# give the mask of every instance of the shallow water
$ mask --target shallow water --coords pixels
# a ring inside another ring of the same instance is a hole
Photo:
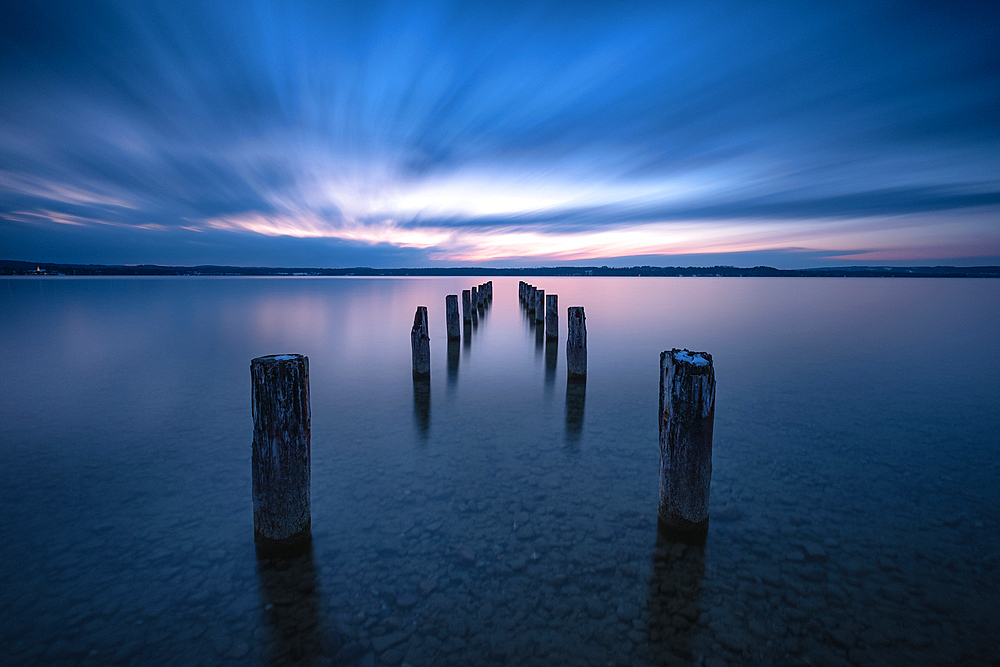
[[[463,343],[448,349],[443,299],[487,278],[17,278],[0,280],[0,527],[7,571],[0,592],[3,664],[624,664],[1000,664],[1000,491],[1000,281],[925,279],[529,278],[559,299],[562,331],[557,345],[548,346],[519,308],[516,278],[493,278],[495,298]],[[309,355],[312,403],[312,553],[294,560],[259,560],[254,553],[250,496],[250,358],[284,351]],[[710,528],[705,546],[685,546],[656,538],[658,353],[673,346],[712,352],[718,381]],[[572,304],[586,307],[590,370],[585,389],[566,385],[565,311]],[[412,383],[408,332],[416,305],[429,306],[432,373],[429,391]]]

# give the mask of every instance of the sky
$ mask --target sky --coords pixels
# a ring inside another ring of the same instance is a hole
[[[854,265],[1000,264],[1000,2],[841,2],[471,2],[71,1],[4,3],[0,34],[0,259],[73,263],[338,267],[629,265],[769,265],[784,268]]]

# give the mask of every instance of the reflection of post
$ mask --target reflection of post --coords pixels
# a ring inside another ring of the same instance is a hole
[[[575,442],[579,440],[583,422],[586,388],[586,376],[571,376],[567,378],[566,401],[566,438],[568,442]]]
[[[462,290],[462,307],[463,321],[467,323],[471,323],[472,319],[471,296],[471,290]]]
[[[448,385],[451,389],[457,380],[459,367],[460,345],[458,339],[449,339],[447,343],[448,379]]]
[[[580,376],[585,377],[587,373],[587,342],[585,313],[583,307],[568,307],[567,327],[568,331],[566,348],[567,354],[567,370],[568,376]]]
[[[458,299],[458,295],[446,295],[446,312],[447,336],[449,340],[458,339],[461,334],[459,322]]]
[[[463,348],[467,355],[469,350],[471,350],[472,328],[471,321],[467,321],[463,323]]]
[[[311,419],[309,394],[308,357],[296,354],[284,354],[256,358],[251,361],[253,433],[252,450],[252,489],[255,545],[261,554],[299,552],[311,541],[310,482]]]
[[[545,383],[547,391],[551,391],[554,385],[556,372],[558,353],[559,348],[557,342],[550,338],[546,340],[545,349]]]
[[[257,570],[261,590],[264,621],[270,636],[265,652],[264,664],[280,664],[290,659],[294,664],[313,665],[323,654],[334,655],[340,647],[340,638],[334,635],[325,636],[320,609],[320,596],[311,545],[306,548],[306,552],[298,557],[278,560],[259,559]]]
[[[417,429],[421,436],[426,437],[429,428],[430,418],[430,382],[429,377],[413,377],[414,403],[414,416]]]
[[[536,325],[538,325],[542,328],[544,327],[545,319],[545,308],[546,304],[545,299],[545,294],[544,290],[537,290],[535,296],[535,303],[534,316]]]
[[[547,294],[545,304],[545,328],[547,337],[552,338],[558,338],[558,296],[553,294]]]
[[[429,339],[427,321],[427,310],[425,306],[418,306],[415,314],[414,321],[411,331],[412,369],[414,378],[430,377],[430,358]]]
[[[654,553],[652,577],[650,583],[648,605],[649,618],[648,627],[650,646],[654,655],[666,658],[672,654],[678,663],[689,663],[693,658],[691,640],[697,628],[699,613],[698,605],[702,580],[704,575],[704,545],[690,545],[679,542],[672,542],[658,535]]]
[[[715,377],[711,355],[704,352],[692,352],[675,348],[660,354],[660,424],[659,428],[660,466],[659,525],[668,534],[676,532],[707,533],[709,519],[709,495],[712,466],[712,444],[714,420]]]
[[[537,359],[542,356],[544,347],[545,339],[543,327],[532,323],[534,329],[535,341],[535,355]]]

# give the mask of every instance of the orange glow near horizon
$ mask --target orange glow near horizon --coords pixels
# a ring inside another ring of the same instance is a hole
[[[856,260],[915,260],[944,257],[972,257],[1000,253],[1000,244],[974,216],[959,220],[920,216],[899,216],[874,218],[806,220],[711,220],[656,222],[623,225],[591,231],[564,232],[541,224],[482,227],[404,226],[389,217],[379,222],[331,221],[310,212],[294,215],[268,215],[256,213],[215,218],[205,221],[203,228],[299,238],[324,238],[427,250],[433,261],[471,263],[536,258],[540,261],[576,261],[628,256],[714,254],[793,249],[801,251],[832,253],[831,259]],[[954,243],[958,230],[969,243]]]

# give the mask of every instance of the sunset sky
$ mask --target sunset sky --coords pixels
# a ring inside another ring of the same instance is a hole
[[[0,259],[85,263],[219,264],[317,267],[530,266],[565,264],[768,265],[779,266],[1000,264],[1000,3],[492,2],[123,2],[9,2],[0,25]]]

